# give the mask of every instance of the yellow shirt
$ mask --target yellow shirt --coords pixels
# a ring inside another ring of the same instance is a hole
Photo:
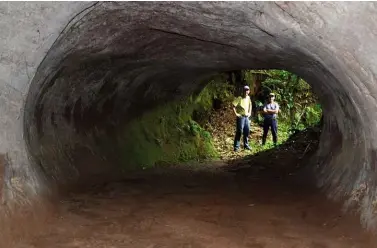
[[[238,97],[233,101],[233,105],[236,109],[236,112],[241,115],[243,115],[243,116],[249,113],[251,113],[251,100],[249,96],[245,96],[247,97]]]

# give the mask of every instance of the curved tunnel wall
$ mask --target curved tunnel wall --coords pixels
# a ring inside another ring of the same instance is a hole
[[[116,135],[118,127],[157,105],[189,94],[201,88],[200,79],[215,72],[238,69],[276,68],[289,70],[308,80],[324,107],[325,124],[318,153],[312,164],[316,169],[319,185],[327,189],[331,196],[344,199],[348,205],[360,207],[363,223],[373,228],[374,222],[376,179],[375,165],[376,157],[376,96],[377,49],[374,45],[377,40],[377,21],[371,17],[377,13],[377,5],[373,3],[286,3],[282,2],[204,3],[120,3],[103,2],[76,7],[70,12],[76,14],[63,29],[37,69],[29,87],[23,114],[24,136],[29,156],[28,169],[24,172],[24,183],[34,181],[29,188],[35,188],[38,184],[42,190],[52,183],[63,184],[80,176],[85,177],[94,168],[84,168],[74,160],[76,153],[84,148],[106,161],[109,155],[101,149],[97,141],[103,137]],[[115,170],[110,163],[105,163],[98,171]],[[18,164],[12,162],[13,168]]]

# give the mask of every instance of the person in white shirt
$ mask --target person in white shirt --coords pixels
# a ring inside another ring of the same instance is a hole
[[[273,140],[275,147],[277,144],[277,130],[278,132],[277,123],[277,114],[279,113],[280,109],[278,103],[275,102],[275,96],[274,92],[269,94],[269,99],[268,103],[264,106],[263,113],[264,117],[263,130],[262,145],[265,145],[268,132],[271,127],[272,134]]]

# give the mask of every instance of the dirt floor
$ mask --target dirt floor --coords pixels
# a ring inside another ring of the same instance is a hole
[[[245,167],[240,160],[235,167],[220,162],[205,166],[195,166],[191,169],[176,169],[148,171],[133,175],[121,181],[95,187],[85,192],[73,194],[60,202],[58,214],[46,222],[43,231],[27,240],[21,240],[12,247],[29,248],[41,248],[62,247],[66,248],[91,247],[113,248],[118,247],[143,248],[239,248],[361,248],[376,247],[376,241],[362,230],[356,217],[344,215],[340,212],[340,206],[328,201],[318,191],[297,183],[289,177],[279,178],[269,172],[269,167],[257,166]]]

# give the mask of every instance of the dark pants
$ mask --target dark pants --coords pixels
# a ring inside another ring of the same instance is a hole
[[[234,142],[234,149],[237,150],[239,149],[240,145],[240,140],[242,134],[243,136],[244,149],[245,148],[249,148],[248,139],[248,138],[250,131],[250,127],[249,118],[245,116],[241,116],[243,117],[237,117],[236,122],[236,132]]]
[[[277,140],[277,121],[276,119],[272,119],[266,118],[268,119],[264,119],[263,128],[263,133],[262,144],[264,145],[266,143],[266,139],[268,134],[269,129],[271,126],[272,137],[273,135],[273,141],[276,146]]]

